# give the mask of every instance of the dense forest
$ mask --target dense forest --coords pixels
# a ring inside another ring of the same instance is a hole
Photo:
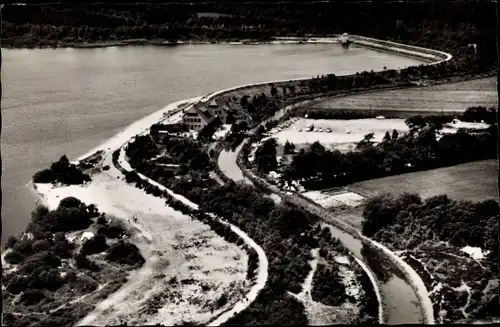
[[[346,32],[449,51],[456,56],[468,51],[468,44],[477,44],[475,56],[492,67],[496,65],[496,24],[495,3],[488,1],[465,1],[391,2],[375,1],[368,3],[345,2],[339,1],[324,3],[283,3],[275,4],[253,3],[243,4],[235,2],[199,4],[114,4],[72,5],[68,2],[61,5],[23,6],[7,6],[3,9],[2,42],[4,46],[31,46],[65,44],[132,39],[167,40],[205,40],[266,39],[275,36],[304,36],[308,34],[323,35]]]

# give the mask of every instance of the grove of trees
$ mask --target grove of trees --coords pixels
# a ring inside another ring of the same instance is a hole
[[[90,176],[84,173],[75,165],[70,163],[68,158],[64,155],[56,162],[52,163],[51,168],[42,170],[34,174],[33,179],[33,183],[49,183],[76,184],[81,184],[87,182],[91,180]]]

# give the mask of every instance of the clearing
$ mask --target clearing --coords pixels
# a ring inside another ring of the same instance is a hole
[[[407,132],[408,128],[403,119],[357,119],[347,120],[295,118],[282,124],[277,128],[270,132],[280,145],[286,144],[286,140],[297,145],[304,144],[310,144],[318,141],[325,146],[334,145],[335,149],[347,151],[354,148],[354,144],[362,140],[366,134],[374,133],[374,142],[381,142],[387,130],[391,133],[395,128],[401,134]],[[313,127],[313,131],[306,131],[308,127]],[[332,131],[326,132],[329,127]]]

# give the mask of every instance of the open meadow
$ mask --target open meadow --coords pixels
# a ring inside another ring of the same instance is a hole
[[[349,189],[366,197],[370,197],[384,193],[400,194],[405,192],[414,193],[418,193],[421,197],[426,198],[437,195],[446,194],[452,199],[457,200],[482,201],[489,199],[498,199],[498,162],[495,160],[486,160],[462,164],[450,167],[441,168],[418,172],[404,174],[360,182],[350,185]]]
[[[315,104],[312,109],[361,109],[379,111],[404,111],[454,112],[461,112],[473,106],[498,107],[498,99],[496,83],[496,77],[490,77],[450,84],[436,85],[435,86],[405,89],[388,90],[377,92],[371,92],[334,98]]]

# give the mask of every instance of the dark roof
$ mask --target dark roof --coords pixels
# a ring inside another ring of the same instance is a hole
[[[151,127],[155,126],[153,127],[158,131],[165,131],[169,133],[179,133],[187,131],[187,129],[185,125],[181,124],[156,124]]]

